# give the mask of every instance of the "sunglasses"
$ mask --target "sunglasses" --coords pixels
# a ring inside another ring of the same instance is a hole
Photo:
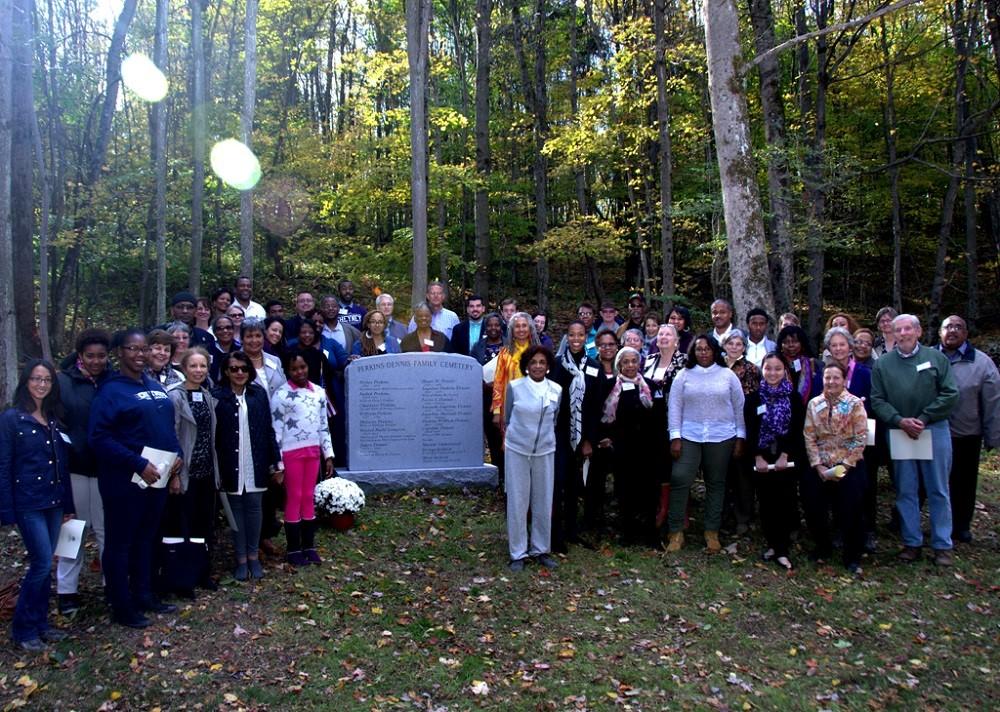
[[[249,373],[249,368],[246,366],[231,366],[226,369],[230,373]]]

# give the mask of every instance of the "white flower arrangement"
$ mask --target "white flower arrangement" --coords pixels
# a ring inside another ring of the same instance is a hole
[[[318,512],[324,514],[358,513],[366,504],[364,492],[355,482],[341,477],[333,477],[317,484],[315,488],[314,497],[315,506]]]

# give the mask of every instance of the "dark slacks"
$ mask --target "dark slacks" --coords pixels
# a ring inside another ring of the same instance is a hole
[[[843,533],[843,560],[846,565],[860,561],[864,540],[862,505],[867,479],[865,463],[863,459],[839,481],[823,481],[813,467],[809,467],[802,475],[800,493],[806,513],[806,519],[816,546],[816,554],[821,558],[828,558],[832,551],[830,516],[831,507]]]
[[[982,444],[982,436],[970,436],[952,437],[952,465],[949,476],[949,485],[952,510],[952,527],[954,534],[970,531],[975,508],[978,474]]]
[[[116,616],[129,618],[152,601],[152,574],[153,552],[167,498],[167,489],[141,488],[128,482],[129,475],[118,474],[116,479],[126,482],[110,484],[102,477],[99,484],[105,511],[106,538],[102,564],[109,600]]]
[[[797,499],[797,481],[800,476],[797,467],[787,470],[762,473],[753,473],[759,498],[761,527],[769,548],[773,549],[776,557],[789,556],[790,538],[793,522],[798,520]]]

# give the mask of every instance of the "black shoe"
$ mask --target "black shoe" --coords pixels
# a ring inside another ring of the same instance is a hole
[[[873,554],[877,552],[877,540],[874,532],[868,532],[865,537],[863,548],[866,553]]]
[[[164,603],[162,601],[154,600],[141,605],[140,610],[145,613],[164,614],[175,613],[178,609],[176,605]]]
[[[58,609],[60,614],[66,616],[76,613],[80,607],[79,598],[78,594],[75,593],[71,594],[58,594]]]
[[[508,566],[509,570],[516,573],[523,572],[525,567],[525,561],[522,559],[510,561]]]
[[[206,576],[199,582],[198,587],[209,591],[218,591],[218,583],[214,579],[209,576]]]
[[[534,558],[538,564],[550,570],[558,568],[559,564],[550,554],[540,554]]]
[[[963,543],[972,543],[973,539],[973,536],[969,530],[962,530],[964,531],[955,532],[952,536],[954,540]]]
[[[560,541],[558,542],[553,542],[552,547],[551,546],[553,552],[563,554],[568,554],[568,549],[566,541]]]
[[[115,623],[128,627],[138,629],[142,629],[151,625],[151,620],[140,614],[135,613],[127,615],[116,615],[112,617]]]

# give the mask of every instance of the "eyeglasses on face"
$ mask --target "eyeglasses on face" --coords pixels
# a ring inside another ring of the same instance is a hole
[[[121,347],[121,349],[130,353],[140,353],[148,354],[152,349],[148,346],[126,345]]]
[[[239,373],[249,373],[249,369],[247,366],[239,365],[236,365],[227,367],[227,371],[234,374]]]
[[[234,327],[231,325],[219,325],[215,327],[216,332],[217,331],[233,331]]]
[[[33,383],[46,385],[50,384],[54,381],[51,377],[43,376],[30,376],[28,380]]]

